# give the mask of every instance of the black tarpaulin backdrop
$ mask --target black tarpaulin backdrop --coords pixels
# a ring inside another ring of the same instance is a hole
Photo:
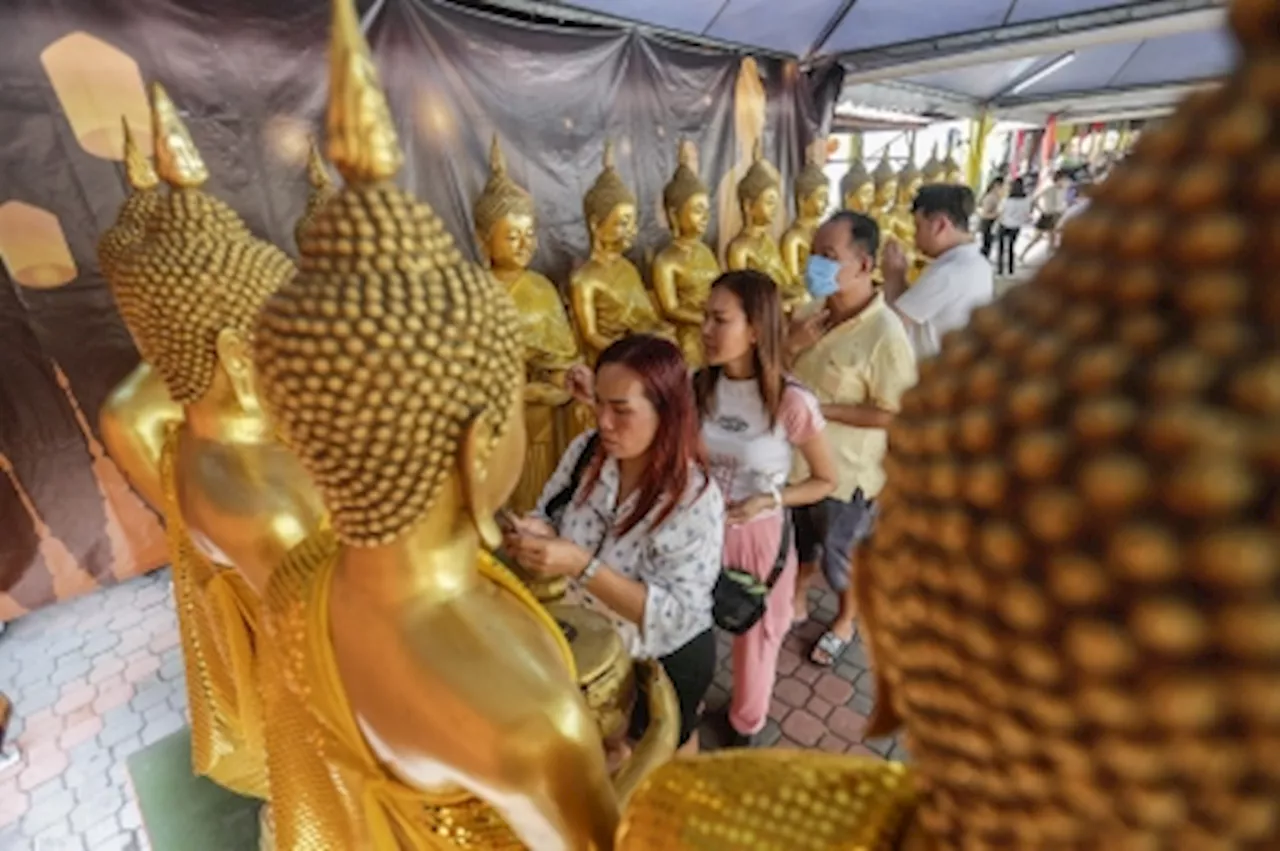
[[[80,144],[40,57],[48,46],[75,32],[87,33],[133,58],[144,80],[163,82],[182,113],[211,173],[207,188],[239,210],[257,234],[293,252],[293,228],[308,193],[300,137],[322,130],[327,84],[328,3],[318,0],[199,2],[195,0],[7,0],[0,35],[0,205],[16,200],[56,214],[78,269],[74,281],[52,289],[23,288],[6,267],[0,302],[0,453],[9,460],[39,519],[25,506],[11,477],[0,477],[0,620],[55,600],[49,539],[62,543],[84,572],[100,583],[157,566],[155,554],[121,566],[119,551],[105,545],[113,520],[92,469],[89,440],[76,425],[69,398],[55,383],[52,364],[60,365],[91,421],[109,391],[138,361],[95,264],[95,240],[112,222],[125,195],[121,165],[89,154]],[[758,136],[787,184],[800,166],[803,148],[824,131],[841,81],[837,68],[811,76],[782,61],[742,57],[617,30],[543,26],[429,0],[381,0],[360,5],[407,156],[400,182],[434,207],[465,249],[475,256],[470,207],[488,176],[488,146],[496,132],[506,152],[512,177],[532,192],[538,205],[541,247],[533,265],[561,285],[588,249],[580,199],[600,171],[604,139],[613,139],[620,173],[639,198],[641,230],[633,257],[647,274],[648,259],[668,238],[658,199],[675,166],[677,141],[691,137],[699,146],[702,175],[718,198],[711,240],[719,250],[739,225],[733,190]],[[155,534],[133,522],[124,531],[141,549]]]

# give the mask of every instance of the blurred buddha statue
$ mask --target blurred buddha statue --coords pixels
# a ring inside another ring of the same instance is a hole
[[[576,424],[569,423],[570,411],[577,407],[565,387],[565,375],[570,368],[583,360],[559,292],[548,278],[528,268],[537,250],[536,211],[532,197],[508,176],[505,159],[495,134],[490,151],[491,175],[474,207],[473,216],[478,244],[493,276],[501,282],[515,303],[525,364],[524,411],[528,442],[523,473],[511,500],[511,508],[519,514],[531,512],[570,439],[581,431],[581,413]]]
[[[874,194],[872,207],[868,214],[874,219],[879,227],[881,236],[881,252],[873,278],[879,283],[882,277],[880,260],[882,256],[883,248],[893,237],[893,215],[898,196],[898,176],[890,164],[888,146],[882,150],[881,158],[872,175]]]
[[[704,308],[712,283],[722,273],[716,256],[703,240],[710,222],[711,203],[708,188],[698,175],[697,151],[692,141],[684,140],[678,147],[678,167],[663,192],[663,207],[673,239],[655,258],[652,269],[653,285],[658,304],[667,320],[675,325],[679,344],[690,367],[696,369],[702,364],[701,328],[704,318]]]
[[[632,246],[637,230],[636,198],[623,182],[616,169],[612,144],[606,140],[603,155],[603,170],[584,197],[584,214],[591,240],[591,256],[571,276],[571,299],[574,315],[589,361],[593,363],[600,352],[617,340],[630,334],[649,333],[675,340],[675,329],[661,317],[636,268],[624,255]]]
[[[897,176],[897,192],[895,202],[885,218],[887,229],[882,235],[882,245],[889,239],[897,240],[907,257],[910,281],[914,281],[918,276],[921,265],[921,257],[915,246],[915,219],[913,209],[914,200],[923,182],[922,172],[915,166],[915,145],[916,137],[913,132],[910,136],[908,160]]]
[[[949,134],[946,151],[946,156],[941,165],[941,181],[950,184],[967,184],[962,166],[956,159],[954,155],[954,137]]]
[[[937,143],[935,142],[929,159],[921,169],[920,173],[923,185],[929,185],[944,182],[944,168],[942,160],[939,157],[939,151]]]
[[[265,298],[295,272],[290,259],[275,247],[252,237],[239,215],[200,188],[209,174],[172,102],[158,84],[151,92],[157,171],[170,190],[159,198],[141,238],[128,247],[128,256],[108,265],[120,312],[143,357],[161,379],[182,416],[168,420],[159,458],[118,450],[117,437],[154,421],[155,415],[135,395],[115,393],[101,412],[109,449],[132,481],[148,481],[160,494],[167,527],[192,724],[192,755],[195,771],[241,794],[265,798],[267,790],[261,706],[256,669],[258,596],[274,566],[323,521],[322,508],[306,474],[291,453],[278,443],[258,399],[250,350],[252,324]]]
[[[310,189],[304,213],[295,226],[295,241],[301,246],[302,235],[323,207],[336,193],[328,168],[321,155],[314,138],[310,145],[307,168],[307,176]]]
[[[729,270],[753,269],[767,274],[778,284],[785,308],[789,310],[809,299],[803,279],[794,280],[783,261],[780,249],[773,235],[773,229],[781,201],[779,177],[774,167],[763,159],[763,143],[757,140],[753,153],[753,164],[738,185],[737,192],[743,218],[743,230],[730,241],[726,253],[726,264]]]
[[[850,170],[841,178],[840,187],[843,209],[869,215],[874,208],[876,191],[875,182],[867,171],[862,156],[862,135],[856,133],[853,137]]]
[[[1235,0],[1229,14],[1240,43],[1241,66],[1219,87],[1194,94],[1168,119],[1149,131],[1065,231],[1062,246],[1035,278],[974,315],[922,369],[892,427],[882,514],[855,580],[879,696],[868,736],[904,728],[911,765],[813,753],[736,751],[672,762],[646,781],[630,802],[619,836],[619,851],[728,851],[734,849],[937,851],[1102,851],[1208,849],[1259,851],[1280,848],[1280,478],[1280,294],[1274,270],[1280,243],[1268,238],[1280,201],[1280,183],[1270,179],[1280,159],[1275,72],[1280,56],[1280,5],[1271,0]]]
[[[607,772],[600,732],[578,689],[572,656],[560,627],[513,575],[485,550],[501,542],[494,515],[517,486],[525,455],[525,352],[515,305],[502,284],[463,256],[433,210],[392,183],[404,157],[352,0],[335,0],[330,61],[328,156],[346,183],[303,234],[299,273],[268,301],[256,325],[255,355],[267,408],[323,494],[333,524],[293,550],[271,575],[265,610],[278,677],[264,683],[272,732],[271,777],[277,843],[290,849],[606,849],[611,846],[621,801],[645,770],[673,753],[678,724],[674,693],[657,663],[643,663],[655,722],[614,785]]]
[[[814,236],[830,203],[830,185],[822,166],[826,148],[826,139],[818,139],[806,150],[805,165],[796,178],[794,190],[796,217],[783,236],[780,247],[784,262],[792,280],[803,282],[805,268]]]

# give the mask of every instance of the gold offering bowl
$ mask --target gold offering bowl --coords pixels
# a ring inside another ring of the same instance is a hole
[[[557,603],[546,607],[569,641],[578,671],[578,681],[589,708],[597,722],[606,745],[611,747],[625,740],[636,695],[636,683],[633,663],[613,625],[604,615],[584,607]]]

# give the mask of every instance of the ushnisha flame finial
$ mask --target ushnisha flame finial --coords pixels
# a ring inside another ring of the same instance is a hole
[[[507,166],[504,154],[501,147],[498,134],[496,133],[492,136],[489,158],[492,178],[498,179],[506,177],[507,171]]]
[[[333,189],[333,182],[328,169],[321,155],[317,141],[313,137],[310,142],[307,166],[307,175],[308,181],[313,190],[320,192]]]
[[[151,160],[142,154],[130,129],[127,118],[122,116],[123,136],[123,156],[128,184],[135,191],[150,189],[158,185],[159,179]]]
[[[616,164],[614,148],[612,140],[605,139],[602,157],[602,163],[603,169],[607,171],[616,169]]]
[[[753,164],[762,162],[764,158],[763,145],[763,138],[757,138],[753,144],[752,153],[752,160]]]
[[[161,84],[157,82],[151,85],[151,109],[156,169],[158,176],[171,186],[179,188],[195,188],[201,186],[209,177],[208,171],[185,125],[180,118],[176,107]]]
[[[403,155],[378,73],[360,26],[353,0],[334,0],[330,58],[330,92],[327,121],[329,159],[348,183],[374,183],[392,178],[403,164]]]
[[[678,164],[687,168],[696,174],[698,170],[698,154],[696,145],[691,139],[684,139],[679,143],[678,150]]]

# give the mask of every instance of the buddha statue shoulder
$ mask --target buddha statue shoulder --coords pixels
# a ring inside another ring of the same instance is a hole
[[[182,408],[171,399],[163,380],[144,359],[111,391],[99,412],[99,424],[105,446],[132,486],[158,511],[163,505],[164,497],[159,477],[160,461],[169,425],[182,420]],[[131,293],[116,286],[121,268],[129,261],[132,250],[141,242],[162,199],[158,177],[150,160],[141,153],[126,119],[123,124],[125,170],[129,192],[114,224],[100,238],[98,245],[99,267],[122,310]]]
[[[819,139],[809,146],[804,167],[796,178],[794,197],[796,209],[796,218],[784,233],[780,247],[784,263],[792,280],[803,282],[805,269],[814,236],[830,203],[830,185],[822,166],[825,154],[826,139]]]
[[[584,215],[591,242],[589,259],[572,273],[570,287],[573,312],[588,360],[592,362],[609,345],[628,334],[649,333],[675,339],[675,328],[661,317],[635,266],[623,255],[632,247],[637,231],[637,209],[635,196],[622,180],[616,168],[612,144],[606,140],[603,156],[603,170],[584,197]]]
[[[861,136],[854,136],[855,141],[850,168],[841,178],[840,186],[842,209],[870,216],[874,209],[876,193],[875,182],[867,170],[861,155]]]
[[[1280,294],[1270,260],[1277,250],[1255,242],[1280,204],[1275,185],[1257,180],[1280,157],[1274,75],[1280,55],[1280,7],[1271,0],[1234,0],[1228,16],[1240,44],[1238,68],[1218,87],[1194,94],[1144,138],[1098,189],[1089,209],[1064,227],[1063,245],[1031,281],[984,307],[927,362],[891,428],[882,513],[854,582],[878,688],[868,736],[904,730],[911,768],[823,754],[745,752],[674,761],[642,783],[624,815],[619,851],[725,851],[742,848],[1065,851],[1069,849],[1217,849],[1259,851],[1280,847],[1280,639],[1280,524],[1275,483],[1280,477]]]
[[[743,218],[743,229],[729,243],[726,250],[726,265],[729,270],[753,269],[769,275],[778,284],[785,308],[789,310],[807,301],[809,296],[802,279],[796,280],[787,269],[772,231],[781,201],[780,183],[776,170],[763,158],[763,143],[757,139],[753,152],[753,163],[737,186],[737,194]]]
[[[663,191],[663,207],[673,240],[657,254],[653,262],[652,279],[657,302],[665,318],[675,326],[679,345],[692,369],[699,367],[703,360],[701,333],[705,306],[712,284],[721,273],[719,261],[704,239],[710,223],[711,206],[709,189],[698,175],[697,151],[692,140],[683,140],[678,147],[678,167]]]
[[[524,354],[514,302],[499,281],[465,258],[433,210],[392,183],[404,157],[352,0],[334,0],[327,154],[345,182],[303,235],[299,274],[270,297],[256,325],[255,356],[267,409],[321,491],[333,525],[302,544],[274,572],[267,595],[266,619],[280,676],[266,685],[268,705],[296,719],[279,744],[292,761],[271,773],[278,841],[292,848],[610,848],[622,800],[643,772],[623,771],[627,783],[616,789],[606,769],[600,732],[579,691],[569,647],[558,625],[519,582],[485,551],[501,539],[494,517],[518,482],[524,455]],[[645,663],[661,720],[637,746],[632,765],[668,758],[675,748],[674,693],[656,665]],[[358,221],[369,226],[348,244],[342,240]]]
[[[565,376],[570,368],[583,362],[578,343],[558,290],[550,280],[528,267],[537,250],[536,210],[532,196],[509,177],[504,156],[495,135],[490,152],[491,175],[475,204],[473,215],[477,241],[492,274],[504,287],[515,303],[525,366],[524,403],[528,450],[521,479],[512,498],[510,507],[519,514],[531,511],[572,435],[578,433],[567,420],[573,399],[565,387]]]

